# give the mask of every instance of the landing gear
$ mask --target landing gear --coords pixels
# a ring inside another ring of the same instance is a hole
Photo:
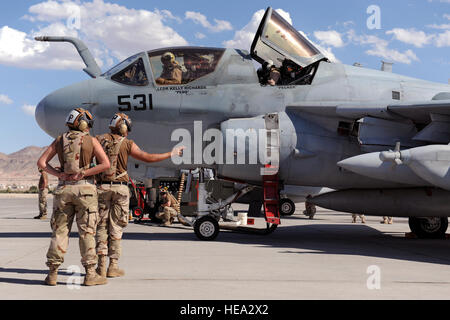
[[[280,206],[279,204],[280,210],[280,214],[283,216],[290,216],[294,214],[296,209],[296,207],[293,201],[287,198],[285,198],[280,200]]]
[[[216,218],[213,217],[208,215],[209,216],[204,216],[195,221],[194,226],[194,231],[196,235],[200,240],[207,241],[212,241],[218,236],[220,229],[219,224]]]
[[[267,228],[261,229],[246,227],[246,222],[238,221],[234,220],[234,212],[231,207],[232,203],[236,202],[237,199],[253,190],[255,186],[243,186],[234,194],[225,199],[216,199],[211,196],[212,192],[207,192],[204,176],[204,169],[199,170],[198,196],[197,209],[194,217],[190,218],[184,216],[180,213],[178,217],[179,220],[185,222],[184,225],[188,225],[193,227],[196,235],[200,240],[207,241],[213,241],[218,235],[221,228],[241,232],[263,234],[268,234],[274,231],[280,223],[278,191],[278,175],[265,177],[263,185],[264,195],[264,205]],[[223,224],[219,225],[220,220],[226,223],[231,223],[232,225]]]
[[[448,228],[448,218],[434,217],[427,218],[423,218],[409,217],[409,225],[412,232],[418,237],[422,239],[441,239],[445,237],[446,232]]]

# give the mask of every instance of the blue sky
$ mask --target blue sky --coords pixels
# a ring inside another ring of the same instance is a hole
[[[33,115],[33,109],[44,96],[60,87],[89,78],[81,69],[81,60],[71,46],[53,44],[49,47],[31,40],[36,34],[75,35],[86,41],[105,71],[122,59],[136,52],[174,45],[229,46],[247,49],[252,36],[264,10],[269,6],[282,10],[282,14],[331,57],[342,63],[351,64],[358,62],[369,68],[380,69],[381,60],[394,62],[394,72],[405,75],[447,84],[450,74],[450,0],[382,1],[349,0],[335,1],[234,1],[151,1],[133,0],[121,1],[105,0],[23,1],[1,1],[0,8],[0,81],[0,109],[7,120],[3,122],[3,133],[0,137],[0,152],[11,153],[29,145],[46,146],[53,140],[36,125]],[[366,8],[376,4],[380,9],[381,29],[368,29],[367,22],[369,15]],[[70,26],[67,21],[75,13],[79,18],[80,25]]]

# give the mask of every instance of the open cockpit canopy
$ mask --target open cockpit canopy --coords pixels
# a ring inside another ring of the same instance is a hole
[[[262,64],[271,60],[276,67],[282,67],[284,60],[289,60],[302,68],[309,66],[318,61],[327,59],[315,46],[274,10],[272,8],[268,8],[258,29],[251,47],[251,52],[252,58]]]

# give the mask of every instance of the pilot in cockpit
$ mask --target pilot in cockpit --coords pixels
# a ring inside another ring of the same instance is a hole
[[[166,84],[181,84],[182,80],[182,68],[175,59],[175,55],[171,52],[165,52],[161,57],[161,61],[163,65],[163,69],[160,77],[156,79],[156,83],[161,85]]]
[[[260,79],[260,83],[264,85],[266,85],[275,86],[279,84],[281,76],[281,74],[278,68],[274,65],[273,61],[269,60],[270,61],[264,62],[263,67],[258,70],[258,75]]]

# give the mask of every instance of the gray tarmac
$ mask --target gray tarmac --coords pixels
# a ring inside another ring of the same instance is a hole
[[[204,242],[197,240],[192,229],[177,224],[171,227],[160,227],[130,223],[125,232],[121,265],[127,271],[124,278],[109,279],[108,285],[93,287],[78,286],[83,281],[84,271],[80,263],[76,225],[74,228],[65,261],[59,273],[59,285],[55,287],[44,286],[43,281],[47,273],[45,257],[51,235],[49,221],[40,221],[31,219],[37,214],[37,196],[17,197],[11,198],[0,195],[0,299],[140,299],[247,300],[272,299],[276,300],[339,299],[450,299],[450,240],[428,240],[406,239],[404,234],[410,231],[406,219],[395,219],[394,225],[381,225],[379,217],[367,217],[367,224],[352,224],[350,215],[318,208],[318,213],[313,221],[302,216],[303,204],[298,204],[295,216],[282,220],[282,224],[272,235],[264,236],[222,231],[215,242]],[[234,209],[246,209],[244,205],[234,205]]]

